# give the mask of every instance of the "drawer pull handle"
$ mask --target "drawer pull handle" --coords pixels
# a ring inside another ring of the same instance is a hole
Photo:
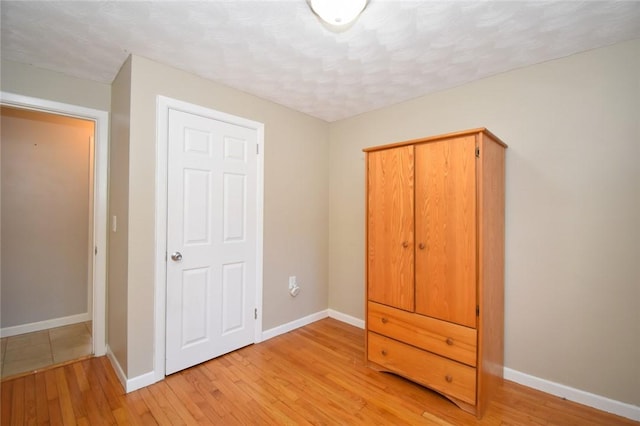
[[[446,339],[446,344],[450,346],[452,346],[454,343],[453,339],[449,338]]]
[[[385,356],[387,355],[387,351],[383,349],[382,351],[381,349],[381,353],[384,357]]]
[[[382,317],[381,320],[382,323],[384,324],[388,323],[388,319],[386,317]]]
[[[445,379],[448,383],[451,383],[453,381],[453,377],[451,375],[447,375],[446,374]]]

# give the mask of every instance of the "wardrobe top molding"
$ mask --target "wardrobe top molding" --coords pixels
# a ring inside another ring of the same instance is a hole
[[[377,146],[367,148],[363,148],[363,152],[370,152],[410,145],[432,142],[440,140],[447,139],[481,133],[486,135],[507,149],[508,145],[486,128],[482,127],[480,128],[471,129],[428,137],[409,140],[400,142]]]

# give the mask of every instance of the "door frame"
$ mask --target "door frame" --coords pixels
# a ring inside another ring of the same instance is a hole
[[[107,217],[108,151],[109,112],[75,105],[0,91],[0,104],[11,107],[60,115],[92,121],[95,123],[94,133],[93,194],[93,213],[90,218],[93,223],[92,239],[95,250],[93,261],[92,306],[88,305],[87,309],[92,308],[92,332],[93,352],[94,356],[102,356],[106,354],[106,273]]]
[[[169,110],[176,110],[256,130],[258,149],[257,161],[256,212],[256,302],[257,316],[254,329],[254,343],[262,342],[262,305],[263,283],[263,240],[264,192],[264,124],[201,106],[164,96],[158,95],[156,99],[156,191],[155,222],[156,226],[155,281],[155,313],[154,318],[155,330],[154,369],[155,381],[163,380],[165,376],[166,342],[166,291],[167,281],[166,272],[167,250],[167,213],[168,203],[167,199],[168,177],[168,140]]]

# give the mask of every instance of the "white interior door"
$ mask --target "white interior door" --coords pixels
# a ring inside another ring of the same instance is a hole
[[[168,131],[167,257],[166,328],[166,375],[175,372],[229,352],[254,342],[256,267],[257,158],[257,130],[197,115],[170,109]]]

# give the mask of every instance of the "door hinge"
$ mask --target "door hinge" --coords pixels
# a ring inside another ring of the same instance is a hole
[[[480,312],[479,306],[476,306],[476,316],[479,316],[479,312]]]
[[[254,319],[257,319],[257,308],[255,308],[254,311]]]
[[[477,158],[481,157],[480,156],[480,151],[479,147],[476,147],[475,152],[476,159]]]

